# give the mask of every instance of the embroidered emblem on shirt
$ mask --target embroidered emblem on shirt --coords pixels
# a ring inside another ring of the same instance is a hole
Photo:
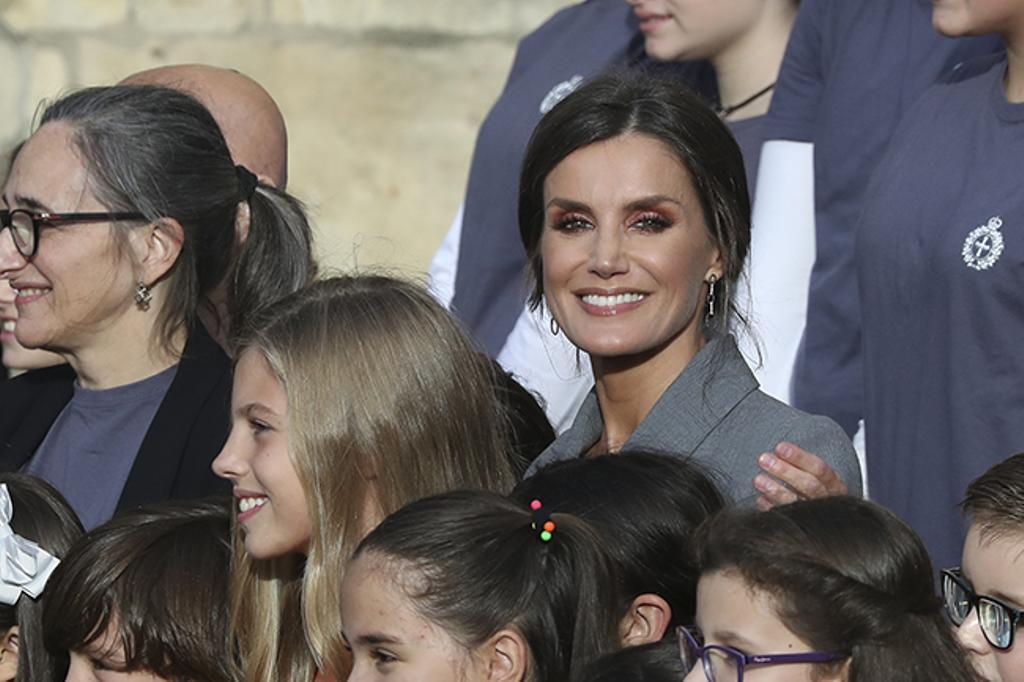
[[[542,115],[547,113],[557,104],[577,88],[583,82],[583,76],[579,75],[575,75],[568,80],[563,81],[554,86],[544,98],[540,105],[540,111]]]
[[[968,267],[979,271],[986,270],[994,265],[999,258],[1004,249],[1004,241],[1003,236],[999,230],[1003,223],[1002,219],[997,215],[988,220],[987,224],[979,226],[970,232],[963,245],[962,256],[965,263]]]

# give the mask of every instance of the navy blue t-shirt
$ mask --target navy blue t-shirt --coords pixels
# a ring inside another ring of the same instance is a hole
[[[931,87],[904,119],[868,191],[857,241],[857,260],[863,324],[867,453],[871,495],[910,522],[923,536],[939,566],[958,565],[963,537],[958,505],[969,482],[997,462],[1024,449],[1024,104],[1008,104],[1003,91],[1004,55],[982,57],[959,68],[948,81]]]
[[[45,479],[61,492],[75,511],[85,528],[89,530],[107,521],[113,515],[143,440],[176,374],[179,366],[175,365],[155,375],[131,384],[103,390],[84,389],[76,383],[73,396],[54,422],[42,443],[23,470],[28,473]]]
[[[644,55],[643,38],[631,6],[621,0],[589,0],[563,9],[521,41],[505,88],[479,129],[467,186],[452,309],[489,354],[496,357],[522,312],[528,290],[525,276],[526,254],[519,235],[517,219],[517,195],[520,167],[529,137],[542,116],[586,78],[610,68],[637,66],[675,74],[709,96],[715,92],[712,68],[706,64],[654,63]]]
[[[863,414],[860,326],[854,257],[855,230],[866,186],[903,114],[931,84],[961,61],[1001,49],[995,38],[948,39],[937,34],[931,27],[932,6],[929,0],[803,0],[790,40],[769,112],[766,138],[813,142],[817,255],[810,283],[806,329],[794,370],[792,396],[794,405],[809,412],[833,417],[852,437]],[[868,449],[869,469],[874,455]]]
[[[765,138],[767,117],[763,115],[735,121],[725,121],[728,127],[741,150],[745,167],[749,194],[752,200],[755,191],[757,174],[761,151]]]

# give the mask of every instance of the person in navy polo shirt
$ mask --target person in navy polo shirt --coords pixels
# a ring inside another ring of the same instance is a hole
[[[1024,451],[1024,190],[1024,3],[971,3],[958,0],[936,2],[933,19],[936,29],[948,36],[995,34],[1002,38],[1008,51],[968,61],[927,91],[903,119],[868,190],[857,236],[856,253],[863,335],[866,432],[872,496],[904,517],[921,533],[939,565],[953,565],[959,556],[964,534],[956,506],[967,484],[1010,452]]]

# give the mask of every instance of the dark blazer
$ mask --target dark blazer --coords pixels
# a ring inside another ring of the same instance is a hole
[[[730,335],[711,339],[663,394],[621,450],[645,450],[692,458],[712,472],[726,498],[735,503],[752,505],[758,495],[751,481],[760,471],[756,461],[759,454],[771,451],[781,440],[789,441],[819,456],[841,476],[852,495],[862,495],[861,473],[855,450],[845,432],[830,419],[801,412],[763,393]],[[572,426],[552,443],[529,468],[527,476],[550,463],[582,456],[601,436],[604,425],[596,394],[593,390],[585,400]]]
[[[199,497],[229,491],[229,484],[212,473],[211,464],[226,440],[230,427],[230,401],[232,374],[230,359],[199,323],[188,338],[175,376],[143,440],[117,505],[118,510],[169,499]],[[0,384],[0,471],[18,471],[29,461],[49,431],[51,426],[73,395],[74,372],[68,364],[29,372]]]

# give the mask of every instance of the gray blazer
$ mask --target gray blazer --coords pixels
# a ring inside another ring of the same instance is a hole
[[[757,464],[757,456],[772,449],[781,441],[789,441],[819,456],[841,476],[852,495],[862,496],[861,470],[852,443],[841,428],[828,417],[808,415],[763,393],[730,335],[710,340],[664,393],[621,450],[646,450],[691,457],[713,472],[724,495],[734,503],[751,504],[759,496],[751,480],[761,471]],[[527,476],[554,462],[582,456],[602,435],[603,421],[596,394],[593,389],[585,400],[571,427],[559,436],[531,465]]]

